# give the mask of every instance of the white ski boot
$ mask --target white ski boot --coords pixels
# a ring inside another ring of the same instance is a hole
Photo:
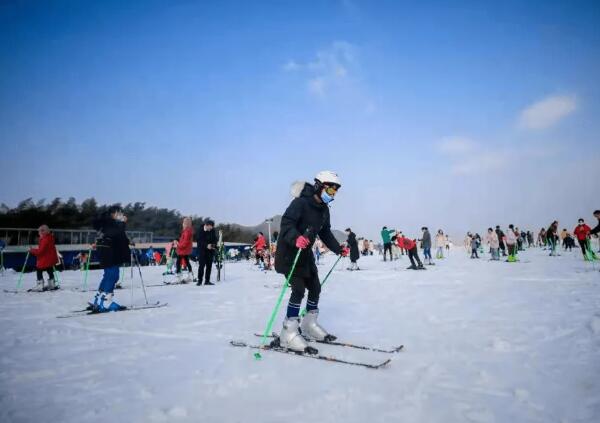
[[[184,278],[183,279],[183,283],[188,283],[193,281],[193,276],[192,272],[188,272]]]
[[[298,316],[293,318],[286,318],[283,323],[283,327],[279,337],[279,345],[283,348],[298,352],[309,352],[314,354],[317,352],[310,352],[310,350],[315,350],[309,346],[298,330],[300,322]]]
[[[182,275],[181,273],[177,273],[176,275],[176,279],[175,283],[179,284],[184,283],[183,280]]]
[[[50,290],[54,290],[58,289],[58,287],[55,283],[55,280],[53,279],[49,279],[48,282],[47,289]]]
[[[323,328],[317,323],[318,314],[318,310],[312,310],[307,312],[303,319],[300,327],[301,331],[303,337],[310,340],[324,341],[326,342],[331,341],[335,341],[336,337],[330,334]]]
[[[30,291],[33,292],[40,292],[44,291],[44,281],[42,278],[41,280],[37,280],[35,287],[31,288]]]

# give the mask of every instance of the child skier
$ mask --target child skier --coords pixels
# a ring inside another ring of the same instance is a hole
[[[316,354],[317,350],[309,346],[304,338],[325,341],[336,340],[335,336],[331,335],[317,323],[319,298],[321,289],[318,273],[311,247],[317,235],[333,253],[348,256],[350,250],[342,248],[331,232],[329,206],[341,185],[338,175],[330,170],[317,173],[313,184],[302,182],[293,183],[292,190],[293,199],[282,217],[274,267],[279,274],[288,275],[291,271],[299,249],[301,250],[293,273],[289,281],[292,290],[282,330],[278,339],[280,346],[295,351]],[[306,307],[307,313],[300,324],[299,313],[305,290],[309,290]],[[300,336],[299,329],[303,332]]]
[[[55,245],[54,237],[50,231],[48,225],[42,225],[38,228],[39,240],[38,248],[30,248],[29,253],[37,257],[36,263],[37,277],[37,282],[35,287],[31,289],[31,291],[40,292],[47,290],[54,290],[59,288],[55,285],[54,274],[54,267],[58,261],[58,257]],[[47,287],[44,287],[43,271],[47,273],[49,278]]]

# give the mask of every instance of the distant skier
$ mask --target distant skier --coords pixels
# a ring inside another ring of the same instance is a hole
[[[557,256],[556,248],[558,243],[559,238],[558,233],[558,221],[554,221],[549,227],[546,231],[546,239],[551,251],[549,255],[552,256]]]
[[[479,243],[476,235],[471,235],[470,238],[471,255],[470,258],[475,259],[473,258],[479,259],[478,252]]]
[[[204,223],[202,230],[200,230],[197,236],[197,247],[198,263],[199,265],[197,286],[201,286],[204,279],[204,285],[214,285],[210,280],[212,265],[216,249],[217,241],[217,236],[214,227],[214,221],[207,219]]]
[[[503,231],[501,230],[499,225],[497,225],[495,229],[495,231],[498,237],[499,243],[499,247],[502,252],[502,256],[507,256],[506,252],[505,241],[505,235]]]
[[[396,238],[396,242],[399,248],[402,248],[406,250],[411,264],[407,269],[416,270],[425,270],[425,269],[418,255],[417,245],[415,241],[411,239],[407,238],[403,235]]]
[[[309,347],[304,337],[319,340],[334,340],[335,337],[331,335],[317,323],[319,298],[321,289],[318,272],[311,249],[317,235],[334,254],[349,255],[349,248],[342,249],[340,245],[331,232],[329,207],[341,185],[338,175],[330,170],[317,173],[313,184],[298,181],[291,187],[294,198],[282,216],[278,246],[276,253],[275,267],[278,274],[289,275],[299,248],[301,251],[295,269],[290,281],[292,291],[289,301],[286,315],[280,335],[279,342],[282,347],[295,351],[313,353],[318,353],[315,348]],[[307,313],[300,324],[299,313],[305,290],[309,290],[306,307]],[[302,335],[298,332],[301,327]]]
[[[512,262],[516,261],[517,248],[517,235],[515,232],[514,225],[510,224],[507,231],[504,239],[508,252],[508,257],[507,261]]]
[[[443,259],[444,257],[444,248],[449,245],[448,238],[444,234],[442,230],[443,229],[438,229],[435,241],[437,250],[436,253],[436,258],[439,259]]]
[[[113,301],[113,294],[116,283],[119,281],[120,271],[120,267],[123,263],[130,262],[131,256],[129,245],[130,243],[125,231],[127,217],[124,215],[120,206],[111,206],[107,211],[94,220],[93,225],[94,229],[98,232],[98,238],[95,245],[99,257],[100,267],[104,269],[104,273],[97,292],[94,297],[89,303],[89,308],[94,312],[106,312],[123,310],[126,308]]]
[[[259,261],[261,262],[263,266],[265,265],[264,261],[264,257],[263,254],[267,244],[263,233],[259,232],[252,246],[253,249],[255,249],[256,265],[259,265]]]
[[[35,287],[31,289],[31,291],[40,292],[46,290],[54,290],[59,288],[55,285],[54,272],[54,267],[58,261],[57,251],[55,245],[54,237],[47,225],[42,225],[38,228],[39,240],[38,248],[31,248],[29,251],[31,255],[36,256],[37,260],[36,259],[37,282]],[[43,272],[47,273],[49,277],[47,287],[44,286]]]
[[[431,253],[431,249],[432,245],[431,235],[427,227],[423,227],[421,228],[423,233],[422,238],[422,245],[424,257],[424,260],[427,260],[427,264],[429,265],[433,265]]]
[[[190,256],[193,250],[193,234],[192,219],[189,217],[185,217],[182,222],[182,230],[176,249],[177,256],[176,269],[176,277],[178,283],[185,283],[193,281],[193,272],[190,260]],[[187,275],[183,278],[181,271],[183,265],[187,270]]]
[[[488,244],[489,244],[491,256],[491,260],[498,261],[499,259],[499,242],[497,233],[491,228],[488,228],[488,233],[486,239]]]
[[[381,231],[381,235],[384,247],[383,252],[384,261],[386,261],[386,252],[390,251],[389,252],[390,257],[390,261],[393,261],[392,248],[392,241],[391,237],[394,231],[395,230],[389,230],[388,231],[387,226],[383,226],[382,230]]]
[[[350,255],[349,255],[351,263],[347,270],[360,270],[357,264],[357,261],[360,257],[358,245],[355,234],[350,228],[346,228],[345,233],[346,231],[347,237],[347,244],[350,251]]]
[[[577,227],[573,231],[575,236],[576,236],[582,252],[584,259],[587,259],[587,254],[588,240],[590,235],[591,229],[585,222],[583,218],[579,218]]]

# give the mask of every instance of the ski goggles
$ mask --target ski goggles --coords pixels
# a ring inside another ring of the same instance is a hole
[[[336,194],[339,187],[331,185],[332,186],[327,186],[328,185],[324,186],[324,188],[325,192],[329,195],[333,195],[332,196]]]

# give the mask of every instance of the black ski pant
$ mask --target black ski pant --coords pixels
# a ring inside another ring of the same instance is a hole
[[[210,282],[210,278],[211,274],[213,258],[212,255],[199,255],[198,258],[199,269],[198,270],[198,283],[201,283],[204,276],[204,280],[206,283]]]
[[[502,252],[502,255],[505,256],[506,256],[506,251],[505,253],[506,248],[504,242],[501,241],[499,244],[499,247]]]
[[[176,273],[181,273],[182,263],[184,263],[186,268],[189,272],[192,272],[192,269],[190,261],[189,255],[180,255],[182,256],[178,256],[176,266]]]
[[[43,272],[47,272],[49,279],[55,280],[54,279],[54,271],[52,267],[48,267],[50,268],[37,269],[36,271],[37,275],[37,280],[39,281],[43,279]]]
[[[585,240],[578,240],[579,244],[581,248],[582,253],[585,259],[586,255],[587,249],[587,239],[583,239]]]
[[[392,251],[392,246],[391,242],[384,244],[384,249],[383,253],[384,257],[384,261],[386,261],[386,252],[388,252],[389,250],[390,260],[391,261],[393,260]]]
[[[292,291],[288,304],[287,315],[288,318],[298,317],[305,290],[308,290],[307,306],[306,307],[307,311],[318,309],[318,305],[321,289],[321,285],[317,274],[313,274],[307,277],[292,276],[290,283]]]
[[[418,264],[419,268],[423,266],[418,255],[418,251],[416,246],[409,250],[408,251],[408,256],[410,260],[411,264],[411,265],[416,267],[415,263],[415,259]]]

